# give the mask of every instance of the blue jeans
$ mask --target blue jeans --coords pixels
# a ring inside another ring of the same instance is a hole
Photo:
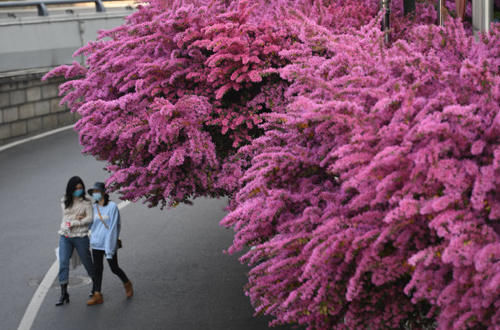
[[[89,276],[94,280],[95,272],[94,265],[93,265],[89,248],[89,237],[70,237],[60,236],[59,245],[59,284],[67,284],[69,277],[69,261],[75,248]]]

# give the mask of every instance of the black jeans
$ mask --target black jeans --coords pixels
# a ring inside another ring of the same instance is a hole
[[[93,286],[93,292],[101,292],[102,281],[103,275],[103,260],[105,255],[105,251],[101,250],[96,250],[92,249],[92,256],[95,269],[95,278]],[[122,282],[125,283],[129,281],[128,277],[126,275],[123,270],[119,267],[118,262],[117,253],[116,251],[112,259],[107,259],[107,260],[112,272],[119,277]]]

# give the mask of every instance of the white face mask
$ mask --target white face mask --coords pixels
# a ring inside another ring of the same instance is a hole
[[[92,198],[96,201],[97,201],[101,200],[102,196],[103,195],[99,192],[95,192],[92,194]]]

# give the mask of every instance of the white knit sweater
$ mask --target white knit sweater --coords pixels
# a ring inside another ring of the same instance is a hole
[[[88,236],[89,227],[93,220],[93,209],[92,204],[90,200],[85,200],[80,197],[75,197],[73,201],[73,205],[68,208],[65,208],[64,203],[64,197],[61,201],[62,213],[62,220],[60,228],[58,234],[68,237],[83,237]],[[84,216],[84,218],[80,220],[77,219],[77,216]],[[69,229],[67,226],[67,222],[71,225]]]

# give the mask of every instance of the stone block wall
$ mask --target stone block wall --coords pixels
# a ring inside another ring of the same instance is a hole
[[[50,130],[60,127],[72,124],[78,119],[77,113],[71,113],[67,107],[59,105],[58,86],[65,80],[61,78],[53,79],[46,81],[41,81],[41,79],[48,70],[28,70],[9,73],[4,73],[0,75],[0,145],[5,144]]]

